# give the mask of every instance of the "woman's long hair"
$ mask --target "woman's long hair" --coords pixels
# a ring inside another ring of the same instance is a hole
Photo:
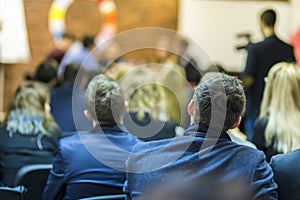
[[[19,86],[15,93],[15,95],[10,105],[6,119],[6,123],[8,123],[10,114],[13,112],[21,110],[27,110],[30,112],[34,113],[39,117],[43,119],[43,123],[45,127],[47,125],[51,122],[53,122],[53,119],[50,113],[49,107],[50,99],[50,95],[47,86],[42,83],[41,83],[34,81],[26,81]]]
[[[267,142],[267,145],[275,144],[275,148],[280,152],[286,153],[296,149],[300,147],[300,125],[299,121],[300,117],[300,70],[298,66],[294,64],[282,62],[277,64],[272,67],[268,74],[268,79],[266,84],[261,107],[260,114],[259,118],[268,118],[268,123],[265,132],[265,138]]]

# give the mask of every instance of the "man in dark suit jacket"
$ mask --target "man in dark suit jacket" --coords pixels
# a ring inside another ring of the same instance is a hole
[[[231,141],[230,137],[226,131],[230,128],[234,128],[239,125],[241,118],[241,114],[245,105],[245,95],[240,81],[236,78],[221,73],[217,73],[201,81],[200,85],[195,90],[195,94],[188,107],[188,112],[191,117],[192,124],[187,130],[184,136],[152,142],[137,144],[134,148],[127,161],[127,182],[124,189],[129,199],[195,199],[210,200],[225,199],[231,200],[262,199],[266,200],[277,199],[277,186],[273,179],[273,174],[271,168],[266,161],[263,153],[250,147],[239,145]]]
[[[300,177],[299,179],[300,171],[300,149],[299,149],[287,154],[283,154],[272,157],[271,162],[271,166],[274,172],[275,181],[277,182],[278,186],[278,190],[279,200],[299,200],[300,198],[300,194],[299,190],[300,186]]]
[[[78,199],[87,197],[122,193],[123,185],[126,179],[125,172],[125,162],[132,148],[139,140],[135,137],[123,131],[122,126],[120,122],[125,109],[124,99],[119,85],[109,78],[104,75],[97,75],[90,83],[87,89],[85,97],[87,108],[85,111],[86,117],[93,122],[94,129],[90,132],[77,134],[60,140],[58,149],[55,157],[53,161],[53,167],[50,173],[45,190],[42,198],[46,200],[69,199]]]
[[[295,59],[292,46],[282,41],[276,36],[275,31],[276,14],[274,10],[267,10],[262,13],[260,20],[260,24],[261,30],[265,38],[262,42],[256,43],[251,43],[247,46],[248,58],[247,56],[246,66],[241,76],[243,80],[246,91],[246,96],[247,100],[245,118],[244,131],[249,139],[251,139],[253,135],[253,126],[256,118],[258,117],[264,89],[265,85],[264,79],[267,75],[271,67],[275,64],[282,61],[291,62],[295,61]]]

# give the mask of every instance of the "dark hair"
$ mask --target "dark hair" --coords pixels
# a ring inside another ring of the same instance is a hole
[[[46,60],[39,65],[35,74],[35,75],[34,79],[41,82],[45,83],[49,83],[52,80],[57,78],[57,71],[58,65],[57,61],[53,59],[48,59],[50,60]]]
[[[69,63],[71,64],[67,64],[65,68],[64,77],[64,82],[75,83],[76,77],[79,73],[79,70],[84,68],[82,66],[80,63]]]
[[[89,35],[85,35],[87,36],[84,36],[82,42],[84,47],[87,48],[88,48],[94,45],[94,36]]]
[[[124,98],[123,93],[118,83],[112,79],[103,74],[101,74],[94,77],[89,84],[86,91],[85,97],[86,105],[88,110],[91,114],[93,118],[98,120],[99,124],[110,124],[119,123],[121,120],[121,118],[125,111],[124,102]]]
[[[71,39],[69,40],[75,41],[76,39],[76,38],[73,34],[69,33],[64,33],[62,36],[62,38],[67,39]]]
[[[221,127],[223,131],[225,131],[232,127],[239,117],[243,112],[245,107],[245,96],[242,84],[238,78],[221,73],[207,73],[202,79],[199,85],[196,87],[194,96],[195,106],[195,120],[199,122],[205,126],[219,129]]]
[[[189,45],[189,43],[186,39],[182,38],[180,40],[180,47],[184,49],[187,49]]]
[[[274,27],[276,22],[276,14],[274,10],[270,9],[267,10],[262,13],[260,18],[265,25],[269,27]]]

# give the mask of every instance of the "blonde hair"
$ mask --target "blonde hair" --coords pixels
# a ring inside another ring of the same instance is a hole
[[[146,67],[138,67],[133,69],[127,73],[119,80],[122,88],[125,94],[125,99],[128,101],[129,111],[137,111],[137,116],[138,120],[142,120],[145,116],[145,111],[149,112],[154,119],[159,119],[165,111],[165,107],[163,86],[155,82],[155,77],[152,71]],[[168,120],[165,117],[164,120]]]
[[[54,122],[51,114],[47,111],[46,106],[46,105],[50,103],[50,96],[49,91],[46,85],[42,83],[35,81],[26,81],[19,86],[15,93],[14,99],[11,101],[7,117],[10,113],[15,110],[25,109],[29,110],[34,111],[40,115],[45,121],[44,120],[46,126],[49,122]],[[6,121],[7,123],[8,119],[6,116]]]
[[[268,123],[265,132],[265,138],[268,145],[270,145],[274,141],[277,146],[277,150],[280,152],[286,153],[296,149],[300,147],[300,126],[299,122],[300,116],[300,103],[299,99],[300,95],[300,71],[299,67],[295,64],[282,62],[277,64],[272,67],[268,74],[268,80],[266,84],[261,107],[260,114],[259,118],[268,118]]]
[[[57,127],[57,131],[59,131],[57,125],[52,117],[49,107],[50,97],[49,93],[48,88],[45,84],[39,82],[33,81],[26,81],[19,86],[15,93],[14,98],[11,103],[9,109],[6,119],[7,131],[9,131],[9,135],[11,138],[14,133],[18,132],[22,134],[33,135],[40,133],[50,136],[57,133],[53,129],[49,132],[46,127],[51,126],[52,128]]]
[[[166,96],[166,102],[168,102],[166,105],[166,110],[168,114],[171,121],[178,125],[180,125],[182,120],[185,118],[185,114],[187,102],[186,93],[186,87],[187,83],[184,69],[178,65],[170,61],[166,61],[168,62],[163,63],[160,70],[159,71],[158,82],[164,86],[164,92]]]

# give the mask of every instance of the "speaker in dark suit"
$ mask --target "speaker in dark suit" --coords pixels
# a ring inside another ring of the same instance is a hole
[[[271,67],[275,64],[279,62],[294,62],[295,60],[292,46],[279,39],[276,35],[275,30],[276,14],[274,10],[267,10],[262,13],[260,18],[260,22],[261,30],[265,38],[262,42],[256,43],[249,43],[246,48],[248,55],[245,68],[241,75],[241,77],[243,80],[246,91],[246,96],[247,100],[245,118],[244,131],[247,135],[248,139],[251,139],[253,134],[253,127],[255,119],[258,117],[259,113],[260,106],[262,99],[265,83],[264,79],[267,75]]]

